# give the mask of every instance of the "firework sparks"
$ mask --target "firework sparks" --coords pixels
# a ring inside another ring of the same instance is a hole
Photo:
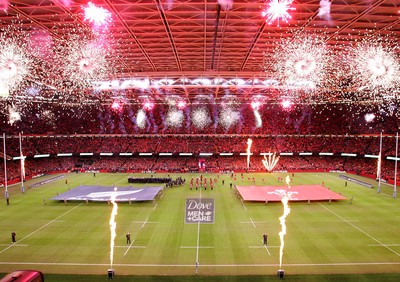
[[[264,166],[267,170],[269,172],[270,172],[274,169],[277,164],[279,160],[279,155],[277,158],[276,153],[269,153],[269,155],[267,159],[265,154],[264,156],[264,160],[262,160],[262,162]]]
[[[136,121],[137,126],[141,129],[144,129],[146,125],[146,119],[147,119],[145,111],[142,109],[140,109],[137,114]]]
[[[208,112],[205,108],[199,108],[192,111],[191,116],[191,120],[194,126],[198,129],[203,129],[206,127],[211,124],[211,119]]]
[[[277,23],[278,27],[280,25],[280,21],[284,21],[286,24],[290,18],[291,20],[291,16],[288,11],[295,10],[295,8],[291,6],[293,2],[293,0],[271,0],[268,4],[267,2],[267,6],[262,12],[262,16],[266,18],[266,23],[271,24],[275,21],[279,22]]]
[[[286,235],[286,230],[287,232],[286,225],[286,218],[289,214],[290,212],[290,208],[288,202],[289,202],[289,198],[288,193],[285,193],[282,198],[281,201],[283,205],[284,209],[283,215],[279,218],[282,229],[280,233],[279,231],[280,243],[280,269],[282,266],[282,260],[284,245],[284,235]],[[288,186],[289,190],[290,188],[290,178],[288,175],[286,178],[286,182]]]
[[[24,39],[23,32],[13,27],[7,26],[9,27],[1,28],[0,37],[0,85],[5,89],[9,90],[10,92],[18,88],[21,83],[24,82],[26,76],[30,73],[33,62],[31,55],[24,50],[27,50],[27,45]]]
[[[329,74],[334,71],[330,70],[333,60],[333,56],[326,46],[322,38],[318,36],[310,36],[298,37],[282,40],[275,52],[273,56],[275,63],[274,70],[278,76],[285,84],[299,89],[312,90],[319,86],[329,85],[334,79]]]
[[[115,200],[116,200],[116,193],[112,193],[111,195],[111,199],[110,200],[113,206],[109,223],[110,227],[111,236],[110,245],[110,263],[111,267],[113,266],[114,248],[114,243],[116,236],[116,223],[115,218],[117,214],[118,208],[118,206]],[[114,191],[117,191],[117,187],[114,187]]]
[[[167,115],[166,121],[169,126],[177,128],[181,127],[183,119],[184,116],[182,111],[180,110],[170,110]]]
[[[92,82],[103,79],[112,72],[112,67],[110,63],[107,59],[108,51],[102,42],[97,40],[93,41],[84,40],[76,38],[75,40],[70,40],[68,43],[68,47],[59,54],[65,59],[65,64],[63,72],[64,76],[73,84],[71,85],[80,88],[87,88],[92,87]]]
[[[233,110],[230,108],[224,108],[220,113],[220,122],[222,126],[226,129],[228,129],[239,121],[240,117],[240,113],[237,111]]]
[[[349,70],[357,87],[360,89],[366,89],[370,92],[372,96],[380,96],[384,98],[389,98],[393,96],[393,91],[388,91],[398,88],[400,84],[400,63],[399,58],[396,54],[395,50],[397,45],[394,47],[389,47],[388,42],[384,42],[382,38],[378,37],[366,36],[364,40],[351,48],[348,56]]]
[[[90,2],[89,2],[87,6],[83,7],[84,13],[84,19],[88,21],[95,27],[107,27],[110,23],[112,19],[111,17],[111,13],[107,10],[101,7],[97,7],[97,6]]]
[[[16,122],[21,120],[21,116],[19,112],[17,112],[16,108],[12,107],[10,107],[9,110],[9,118],[8,122],[11,126],[12,125]]]
[[[256,128],[260,128],[262,125],[262,119],[260,114],[258,110],[254,110],[254,112],[253,112],[255,117],[256,123]]]

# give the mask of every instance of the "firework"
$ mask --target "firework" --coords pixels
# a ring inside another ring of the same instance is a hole
[[[198,129],[203,129],[209,125],[211,124],[211,119],[209,115],[209,112],[204,108],[199,108],[192,111],[191,116],[191,120],[194,126]]]
[[[183,112],[180,110],[170,110],[167,114],[167,116],[166,121],[169,126],[177,128],[181,127],[183,119]]]
[[[21,116],[19,112],[17,112],[16,108],[12,107],[10,107],[9,110],[9,118],[8,122],[11,126],[12,125],[17,121],[21,120]]]
[[[7,26],[0,29],[0,84],[4,90],[9,90],[7,91],[2,91],[3,96],[8,96],[7,93],[14,91],[24,82],[26,77],[30,74],[33,64],[33,58],[27,51],[27,45],[24,34],[21,30],[18,29],[18,25],[12,26]]]
[[[101,7],[96,7],[93,3],[89,2],[87,6],[83,7],[84,13],[84,19],[90,22],[95,28],[102,27],[107,27],[110,23],[112,19],[111,17],[111,13],[107,10]]]
[[[137,114],[136,121],[137,126],[141,129],[144,129],[146,125],[146,121],[147,119],[145,111],[142,109],[140,109]]]
[[[327,48],[322,38],[319,36],[305,35],[307,36],[296,37],[289,39],[283,39],[274,53],[273,58],[275,62],[274,70],[280,79],[284,84],[298,89],[315,90],[316,87],[330,85],[332,82],[334,77],[330,76],[333,59],[332,53]]]
[[[228,129],[239,121],[240,117],[240,112],[238,111],[233,110],[230,108],[225,108],[227,109],[223,109],[220,113],[220,124],[226,129]]]
[[[110,63],[107,59],[109,49],[105,47],[103,42],[97,39],[93,40],[88,40],[77,37],[68,41],[65,49],[61,50],[59,55],[63,57],[64,67],[63,74],[68,81],[70,82],[72,87],[81,88],[91,88],[94,81],[100,81],[112,73],[112,67]]]
[[[258,128],[262,127],[262,119],[260,114],[258,110],[254,110],[253,112],[255,117],[256,123],[256,128]]]
[[[400,63],[399,58],[395,51],[397,44],[390,44],[389,42],[385,42],[382,38],[374,36],[366,36],[364,40],[351,48],[347,60],[349,67],[349,71],[352,77],[356,87],[370,93],[372,97],[380,96],[380,97],[389,99],[393,97],[393,90],[398,89],[400,82]]]
[[[277,21],[279,26],[280,21],[284,21],[286,24],[290,18],[291,20],[291,16],[288,11],[293,10],[295,10],[295,8],[291,7],[293,0],[271,0],[269,1],[271,2],[267,3],[267,7],[262,11],[262,16],[266,18],[266,23],[271,24],[275,21]]]

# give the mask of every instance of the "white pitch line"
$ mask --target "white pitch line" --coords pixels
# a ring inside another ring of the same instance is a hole
[[[256,228],[256,226],[254,222],[250,216],[250,220],[254,228]]]
[[[129,247],[134,249],[138,248],[142,248],[143,249],[148,247],[146,246],[131,246]],[[114,248],[127,248],[127,246],[122,245],[120,246],[114,246]]]
[[[12,245],[10,246],[21,247],[25,247],[30,245],[22,244],[0,244],[0,246],[8,246]]]
[[[141,229],[143,229],[143,228],[147,222],[149,218],[148,216],[143,224],[142,223]]]
[[[195,249],[199,248],[212,249],[215,247],[211,246],[182,246],[179,248],[186,249],[192,249],[197,248]]]
[[[80,203],[80,204],[76,206],[65,212],[53,220],[45,224],[29,234],[19,240],[19,242],[20,242],[24,240],[42,229],[46,227],[52,223],[56,222],[58,219],[75,209],[81,206],[84,203]],[[1,251],[0,250],[0,254],[12,247],[12,245],[9,246]]]
[[[153,208],[153,212],[155,210],[158,204],[157,202],[156,204]]]
[[[246,206],[245,206],[243,201],[242,200],[242,205],[246,211],[247,211],[247,210]]]
[[[375,241],[380,245],[386,248],[398,256],[400,256],[400,254],[386,245],[384,244],[374,237],[361,229],[349,221],[340,216],[328,208],[323,205],[319,203],[318,204],[333,214],[359,231],[370,238]]]
[[[145,222],[147,224],[155,224],[159,222],[145,221],[132,221],[131,223],[139,224],[143,224]]]
[[[264,246],[267,251],[269,255],[270,257],[271,255],[269,251],[267,246],[265,244]]]
[[[400,246],[400,244],[389,244],[379,245],[377,244],[373,245],[375,244],[371,244],[367,246],[375,246],[380,247],[393,246],[397,247]]]
[[[135,240],[136,239],[132,240],[131,244],[129,245],[125,253],[124,252],[124,257],[130,249],[132,245],[135,241]]]
[[[253,224],[251,223],[260,224],[264,224],[267,222],[263,221],[265,222],[261,221],[252,221],[254,222],[246,221],[248,222],[244,221],[239,223],[242,224]]]
[[[200,220],[198,220],[197,236],[196,251],[196,259],[195,263],[196,267],[196,272],[197,274],[197,270],[199,263],[199,253],[200,237]],[[200,200],[201,198],[201,188],[200,190]],[[199,214],[200,212],[200,207],[199,209]]]

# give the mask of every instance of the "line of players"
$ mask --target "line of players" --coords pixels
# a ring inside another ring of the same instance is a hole
[[[203,189],[207,190],[207,177],[203,177],[203,175],[200,175],[200,177],[196,177],[196,179],[195,180],[193,176],[191,179],[190,184],[190,190],[191,190],[195,187],[196,191],[197,190],[200,188],[205,188]],[[208,182],[211,190],[215,189],[214,188],[214,186],[217,181],[217,180],[215,177],[214,180],[210,177]]]

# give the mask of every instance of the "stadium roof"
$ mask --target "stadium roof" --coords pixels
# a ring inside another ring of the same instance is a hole
[[[112,15],[106,27],[99,32],[106,45],[96,45],[95,49],[106,49],[106,60],[100,75],[94,77],[97,89],[119,90],[134,89],[124,94],[129,99],[138,99],[146,93],[159,98],[165,95],[176,95],[192,101],[201,94],[213,95],[215,99],[228,94],[251,100],[254,95],[272,100],[282,96],[290,96],[293,85],[287,85],[283,82],[288,74],[282,70],[288,59],[288,53],[302,47],[298,40],[319,37],[317,44],[326,44],[330,52],[319,54],[319,47],[313,51],[316,58],[334,56],[323,63],[334,64],[346,61],[342,56],[353,52],[355,44],[369,38],[370,42],[378,45],[383,41],[396,55],[398,60],[399,49],[396,45],[400,38],[400,2],[396,0],[337,0],[333,1],[305,0],[279,0],[288,3],[290,17],[286,23],[283,18],[269,18],[261,14],[270,1],[230,0],[197,1],[193,0],[156,0],[152,1],[132,0],[92,0],[93,4],[106,10]],[[22,31],[43,48],[50,39],[53,50],[61,50],[62,58],[67,59],[72,44],[86,44],[97,36],[89,33],[90,20],[83,12],[89,1],[59,0],[25,0],[9,2],[0,13],[3,37],[17,37],[17,32]],[[50,95],[76,86],[73,82],[69,84],[61,68],[71,67],[50,59],[46,54],[36,66],[35,71],[30,71],[24,79],[44,89],[40,96]],[[323,92],[331,95],[322,100],[344,99],[349,89],[336,91],[340,79],[326,84]],[[72,70],[70,80],[79,80],[83,77]],[[331,76],[335,70],[320,75]],[[95,51],[87,56],[100,56]],[[6,25],[14,25],[13,29],[6,29]],[[78,83],[79,87],[87,89],[86,85]],[[18,96],[24,95],[20,87]],[[321,81],[310,81],[320,85]],[[78,41],[85,38],[88,42]]]

